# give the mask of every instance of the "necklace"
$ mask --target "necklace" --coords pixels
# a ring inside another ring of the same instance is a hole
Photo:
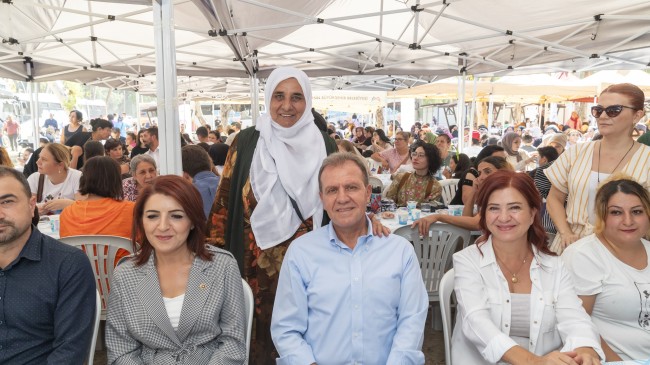
[[[524,257],[522,264],[519,267],[516,272],[513,273],[495,254],[495,257],[502,267],[506,269],[506,270],[511,276],[510,281],[514,284],[518,283],[519,279],[518,280],[517,276],[527,261],[527,254],[525,259]]]
[[[600,182],[600,172],[601,152],[602,143],[603,142],[599,143],[598,157],[599,157],[597,168],[597,180],[599,184]],[[620,165],[627,155],[632,149],[634,146],[634,141],[632,141],[632,145],[631,146],[618,163],[611,172],[614,173],[619,165]]]

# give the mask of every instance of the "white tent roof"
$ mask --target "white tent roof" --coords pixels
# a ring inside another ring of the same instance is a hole
[[[427,2],[416,0],[308,0],[300,2],[285,0],[174,0],[178,93],[219,92],[248,92],[249,75],[256,73],[262,79],[277,66],[290,65],[304,69],[312,78],[316,88],[340,90],[399,90],[465,72],[481,75],[612,69],[643,69],[650,63],[650,3],[646,0],[571,0],[518,1],[504,0],[447,0]],[[14,0],[0,3],[0,77],[46,81],[61,79],[155,93],[155,49],[151,1]]]

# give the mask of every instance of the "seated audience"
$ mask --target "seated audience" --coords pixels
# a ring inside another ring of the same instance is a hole
[[[650,236],[650,197],[648,191],[637,182],[617,173],[597,191],[595,204],[596,216],[595,233],[584,237],[568,247],[563,253],[562,257],[573,277],[577,293],[580,297],[584,307],[601,334],[601,344],[608,361],[650,359],[650,242],[643,238]]]
[[[372,141],[371,145],[367,148],[366,152],[371,153],[367,157],[372,156],[372,153],[378,153],[392,147],[390,140],[382,129],[376,129],[373,134]]]
[[[36,199],[40,215],[52,212],[57,212],[73,203],[79,186],[79,181],[81,177],[82,173],[69,167],[71,158],[69,150],[63,145],[56,143],[51,143],[42,148],[37,161],[38,171],[29,176],[28,181],[32,194]]]
[[[122,180],[123,188],[124,200],[135,202],[140,192],[147,186],[152,184],[154,178],[158,176],[157,171],[157,166],[154,158],[147,154],[141,154],[131,158],[130,165],[132,177]]]
[[[146,153],[149,149],[146,145],[145,141],[143,138],[143,134],[145,133],[146,129],[140,129],[136,135],[135,146],[131,148],[130,157],[131,159],[137,155]]]
[[[436,213],[422,218],[414,222],[412,227],[418,227],[422,235],[426,233],[430,224],[437,222],[452,224],[468,230],[478,230],[481,213],[474,214],[475,197],[478,191],[480,191],[481,185],[486,181],[488,176],[500,170],[505,170],[512,171],[512,167],[504,158],[496,156],[488,156],[481,161],[478,166],[478,176],[474,181],[470,193],[466,195],[467,203],[464,207],[462,216],[456,216]]]
[[[105,156],[89,158],[84,166],[84,172],[80,180],[79,191],[81,198],[63,210],[60,217],[60,236],[65,237],[79,235],[107,235],[131,238],[134,202],[123,201],[122,181],[120,176],[119,165],[112,158]]]
[[[202,199],[204,212],[207,218],[213,202],[219,182],[219,177],[213,171],[213,166],[211,158],[208,154],[202,147],[195,145],[188,145],[181,148],[182,156],[182,161],[183,177],[189,181],[196,187],[200,194]]]
[[[500,170],[489,178],[479,191],[477,200],[482,212],[479,225],[483,235],[472,245],[453,255],[455,274],[455,291],[458,302],[456,322],[451,341],[451,356],[453,363],[478,365],[502,362],[513,364],[599,364],[604,357],[596,329],[575,293],[570,274],[561,261],[546,246],[547,239],[542,227],[540,217],[541,200],[529,175]]]
[[[83,149],[84,153],[83,154],[83,159],[84,163],[89,159],[93,157],[100,156],[105,156],[105,149],[101,142],[97,141],[89,140],[84,144]]]
[[[469,201],[473,194],[473,182],[478,176],[478,165],[485,157],[492,156],[497,156],[505,158],[505,151],[502,147],[494,145],[491,145],[484,147],[474,160],[473,166],[471,166],[460,176],[462,176],[459,181],[455,196],[450,203],[450,205],[461,205],[474,204],[469,202]]]
[[[142,237],[141,245],[135,256],[121,263],[114,273],[108,305],[106,324],[106,345],[109,364],[175,364],[180,362],[195,365],[220,364],[243,364],[246,359],[246,323],[242,282],[237,263],[229,252],[205,244],[205,217],[199,192],[188,182],[179,176],[168,175],[159,177],[143,191],[135,206],[134,219],[133,245],[136,246],[135,237]]]
[[[385,197],[394,200],[398,206],[406,206],[408,201],[417,201],[418,206],[424,202],[432,203],[440,199],[442,190],[440,183],[435,179],[435,175],[440,167],[441,162],[441,158],[437,148],[431,144],[423,142],[416,142],[411,153],[411,159],[414,172],[398,173],[393,176],[393,181],[386,191]]]
[[[123,178],[130,177],[129,173],[130,169],[130,161],[128,157],[124,153],[123,149],[123,145],[117,140],[113,139],[109,139],[104,143],[105,154],[116,161],[120,167],[120,172]]]
[[[2,166],[0,170],[0,211],[2,223],[0,234],[0,245],[1,303],[2,315],[0,343],[0,364],[55,364],[84,365],[92,337],[96,298],[95,278],[89,260],[81,250],[62,243],[42,233],[32,224],[35,210],[35,202],[25,177],[15,169]]]
[[[410,154],[408,142],[411,133],[401,131],[396,133],[395,142],[395,147],[386,149],[384,151],[375,153],[370,157],[374,160],[381,163],[384,170],[388,170],[392,173],[396,172],[401,165],[410,164]]]
[[[459,179],[463,177],[465,172],[470,168],[471,164],[470,158],[464,153],[458,154],[452,154],[449,167],[450,167],[452,175],[451,176],[452,179]]]

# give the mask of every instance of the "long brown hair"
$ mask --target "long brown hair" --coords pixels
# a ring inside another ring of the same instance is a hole
[[[155,194],[162,194],[171,197],[176,200],[183,209],[194,227],[190,232],[187,241],[187,248],[202,260],[207,261],[212,260],[212,255],[205,246],[205,237],[206,219],[201,196],[197,189],[189,182],[179,176],[173,175],[166,175],[155,178],[151,186],[147,186],[140,194],[135,204],[132,234],[131,238],[135,254],[135,265],[140,266],[144,264],[148,261],[153,249],[145,234],[143,220],[145,203]],[[136,242],[141,241],[139,251]]]
[[[536,210],[535,216],[532,225],[528,228],[527,239],[530,244],[536,247],[539,251],[549,255],[556,255],[547,246],[547,235],[543,227],[541,217],[541,208],[542,202],[541,197],[534,184],[533,180],[528,174],[515,172],[506,170],[499,170],[489,176],[479,189],[476,201],[480,209],[480,216],[479,225],[483,235],[477,240],[477,244],[485,243],[490,234],[487,227],[485,214],[490,196],[496,191],[511,187],[520,192],[526,200],[530,208]]]

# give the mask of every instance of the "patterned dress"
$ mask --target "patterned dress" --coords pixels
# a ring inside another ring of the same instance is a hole
[[[386,197],[395,201],[398,206],[406,206],[407,201],[417,201],[419,206],[422,202],[427,202],[431,203],[441,198],[442,186],[432,175],[420,176],[414,173],[398,173],[393,177],[393,181],[387,190],[385,194]],[[430,192],[426,197],[427,185],[432,184]],[[403,178],[407,179],[400,188],[400,183]],[[405,174],[410,174],[405,178]]]
[[[274,365],[278,354],[273,344],[270,332],[271,319],[280,270],[286,251],[291,242],[311,229],[312,223],[311,217],[305,221],[309,227],[302,224],[291,238],[282,243],[270,248],[263,250],[258,247],[251,226],[250,218],[257,204],[248,178],[243,187],[242,200],[244,215],[244,233],[243,237],[244,253],[244,277],[251,287],[255,298],[254,324],[251,342],[250,364],[269,365]],[[208,220],[208,242],[219,247],[226,247],[224,239],[228,214],[228,203],[231,187],[231,181],[234,168],[237,158],[237,149],[238,139],[235,139],[229,150],[224,166],[220,182]]]

